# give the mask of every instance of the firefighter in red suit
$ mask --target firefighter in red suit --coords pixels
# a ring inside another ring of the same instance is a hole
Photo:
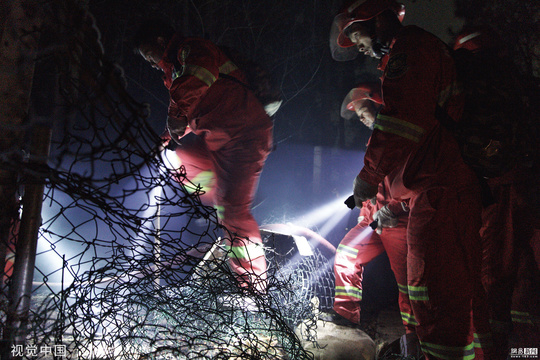
[[[412,343],[415,337],[415,323],[409,299],[407,288],[407,265],[406,261],[407,251],[406,233],[408,218],[408,206],[406,202],[394,200],[390,194],[388,181],[383,181],[379,186],[375,204],[370,200],[364,202],[360,212],[359,223],[344,236],[337,249],[334,266],[335,280],[335,296],[333,310],[337,313],[353,323],[359,324],[361,316],[362,282],[364,266],[385,251],[388,255],[391,267],[397,281],[399,293],[398,302],[406,334],[402,339],[402,355],[413,355]],[[351,90],[344,100],[341,113],[343,118],[351,118],[355,113],[363,124],[372,130],[376,115],[382,104],[379,82],[363,84]],[[376,231],[370,227],[371,223],[377,225]],[[405,351],[404,347],[410,348]]]
[[[352,322],[360,324],[362,289],[363,268],[372,260],[386,251],[399,288],[399,303],[404,325],[407,332],[414,332],[414,321],[411,317],[411,313],[407,290],[406,252],[407,254],[406,233],[408,210],[406,203],[393,200],[389,195],[387,186],[384,182],[379,185],[379,189],[376,199],[376,204],[372,204],[371,200],[365,201],[360,212],[359,223],[347,233],[338,246],[335,259],[334,270],[336,282],[335,289],[334,311]],[[375,218],[379,217],[385,213],[385,221],[396,221],[389,226],[381,226],[376,231],[370,227]]]
[[[136,45],[141,55],[155,68],[164,71],[164,82],[170,94],[167,124],[168,132],[164,133],[165,146],[170,139],[181,144],[177,154],[187,153],[192,155],[186,162],[186,170],[194,169],[199,173],[204,170],[213,182],[213,201],[220,219],[225,228],[224,239],[231,267],[238,276],[240,285],[264,293],[266,289],[266,263],[258,225],[251,212],[251,207],[260,175],[272,145],[272,122],[261,104],[247,85],[243,74],[215,44],[203,39],[181,37],[170,25],[157,21],[149,21],[141,26],[135,37]],[[187,178],[192,181],[198,174],[187,173]]]
[[[533,164],[523,160],[517,162],[512,170],[501,176],[486,180],[493,197],[493,203],[482,209],[482,227],[480,232],[483,243],[482,281],[486,290],[495,344],[498,349],[496,359],[505,359],[512,348],[527,347],[540,343],[540,331],[534,319],[538,312],[538,285],[539,275],[538,266],[531,247],[534,229],[538,227],[538,222],[535,218],[530,199],[538,196],[538,187],[534,185],[536,175],[533,171]],[[508,96],[507,104],[517,107],[523,82],[516,78],[517,70],[509,70],[515,67],[504,52],[501,39],[490,27],[473,27],[464,30],[457,38],[454,44],[454,49],[465,49],[470,51],[487,66],[504,71],[505,92]],[[515,124],[524,129],[532,129],[526,123],[528,116],[515,116],[524,123]],[[522,145],[524,153],[530,154],[528,143]],[[527,136],[520,136],[521,141],[526,141]],[[521,110],[515,107],[514,112]]]
[[[489,352],[490,340],[489,323],[473,324],[473,308],[479,305],[481,246],[479,231],[481,224],[481,204],[478,180],[470,168],[463,162],[458,145],[453,137],[436,119],[437,106],[443,109],[454,119],[459,119],[463,105],[458,92],[454,87],[456,76],[455,66],[445,44],[433,35],[415,26],[403,26],[399,19],[403,12],[403,6],[392,0],[360,0],[351,4],[336,16],[331,34],[331,51],[336,60],[346,60],[351,50],[380,59],[380,65],[384,105],[377,117],[364,160],[364,165],[354,182],[353,190],[356,206],[361,207],[363,202],[376,196],[380,184],[386,176],[393,199],[408,199],[410,209],[407,230],[407,288],[422,350],[427,359],[461,359],[490,358],[483,351]]]

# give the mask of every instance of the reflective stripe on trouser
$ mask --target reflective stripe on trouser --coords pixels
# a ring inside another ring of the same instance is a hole
[[[474,344],[472,343],[462,347],[451,346],[447,346],[429,343],[420,341],[422,350],[428,359],[435,359],[456,360],[460,359],[466,360],[470,360],[475,359],[475,355]]]
[[[215,151],[209,150],[204,138],[194,134],[189,134],[182,138],[182,146],[177,148],[176,152],[181,159],[185,167],[188,180],[208,180],[208,184],[213,184],[205,198],[212,197],[210,200],[215,206],[219,220],[225,227],[224,236],[225,244],[234,248],[240,248],[247,245],[245,239],[249,238],[249,244],[261,244],[262,242],[258,225],[251,212],[251,208],[261,172],[272,143],[271,128],[251,130],[237,141],[230,141],[220,149]],[[256,281],[257,290],[264,291],[266,278],[266,259],[257,251],[252,252],[248,250],[249,256],[241,257],[229,257],[229,263],[232,269],[239,276],[239,280],[242,285]],[[210,176],[203,179],[201,174],[211,175],[209,171],[213,172],[215,179]],[[243,251],[233,251],[238,255]]]
[[[388,256],[391,268],[395,276],[398,287],[398,303],[404,327],[407,333],[415,332],[415,327],[417,323],[414,317],[409,297],[407,285],[407,229],[405,224],[394,228],[384,228],[380,237]]]
[[[532,315],[528,312],[512,310],[511,312],[512,318],[513,338],[519,340],[512,342],[512,347],[531,347],[530,343],[531,344],[540,344],[540,332],[538,319],[538,315]],[[530,298],[534,297],[532,294]]]
[[[474,342],[476,357],[476,359],[491,359],[496,360],[490,321],[490,313],[485,291],[481,283],[481,279],[478,277],[476,286],[474,286],[473,311],[473,326],[475,331],[474,336]],[[480,274],[480,267],[478,267],[478,271]]]
[[[530,199],[530,183],[536,179],[534,174],[518,166],[503,177],[488,180],[488,184],[496,202],[488,207],[483,208],[482,216],[483,220],[481,234],[484,246],[482,280],[488,294],[489,309],[491,313],[494,344],[498,351],[496,360],[508,357],[510,338],[512,347],[528,346],[540,343],[540,331],[529,316],[529,312],[536,312],[539,307],[539,297],[534,295],[538,290],[538,264],[533,249],[535,220]]]
[[[406,283],[407,279],[406,254],[407,250],[405,225],[389,229],[384,229],[380,235],[373,231],[368,225],[371,219],[367,217],[347,234],[338,246],[334,268],[336,281],[334,310],[338,313],[351,321],[358,323],[360,319],[362,292],[362,284],[363,266],[385,251],[387,252],[391,267],[398,282]],[[398,301],[401,313],[412,314],[407,292],[399,294]],[[407,333],[414,332],[414,319],[412,323],[404,320],[404,325]]]
[[[511,310],[512,323],[532,324],[530,325],[534,324],[531,316],[530,313],[513,310]]]
[[[190,193],[197,191],[200,196],[202,202],[207,205],[213,204],[214,200],[215,185],[216,179],[215,180],[214,166],[212,162],[210,154],[202,138],[192,133],[182,137],[182,146],[177,147],[175,151],[180,160],[180,164],[185,171],[185,176],[188,181],[181,177],[182,173],[180,170],[177,176],[177,181],[184,183],[186,190]]]
[[[478,358],[492,359],[493,357],[491,355],[493,347],[493,340],[491,332],[486,333],[474,333],[474,342],[475,352]]]
[[[336,286],[335,289],[335,296],[344,297],[354,298],[356,300],[361,301],[362,299],[362,289],[350,286]]]
[[[239,250],[243,247],[247,247],[247,253],[242,256],[229,257],[229,263],[232,269],[237,273],[242,286],[253,284],[258,292],[266,292],[266,262],[261,245],[262,241],[258,224],[251,213],[251,209],[260,176],[271,145],[271,128],[259,131],[253,131],[237,141],[231,141],[219,150],[211,152],[216,177],[215,194],[215,203],[220,220],[224,227],[224,236],[225,244],[230,246],[234,249]],[[243,251],[234,251],[233,254],[240,255]]]
[[[266,288],[266,260],[264,254],[264,249],[261,243],[253,243],[249,240],[245,239],[239,240],[235,240],[233,246],[225,245],[229,264],[232,270],[237,274],[239,283],[241,287],[246,287],[253,285],[255,289],[264,292]]]
[[[402,321],[408,333],[409,332],[415,332],[415,326],[418,325],[411,308],[407,285],[402,284],[398,283],[398,292],[399,290],[398,298],[400,310]]]
[[[362,288],[363,266],[385,251],[377,234],[364,223],[359,223],[345,235],[337,249],[334,263],[335,283],[335,295],[333,308],[338,314],[355,323],[359,323],[361,309],[360,302],[362,299]]]
[[[408,232],[408,253],[407,257],[408,279],[408,291],[414,316],[417,322],[416,331],[427,360],[438,359],[475,359],[474,332],[472,315],[474,292],[474,286],[479,282],[480,246],[479,231],[480,223],[480,200],[476,192],[457,194],[454,190],[434,189],[419,194],[411,199]]]
[[[226,206],[218,205],[217,207],[221,222],[224,226],[224,242],[229,250],[228,255],[229,264],[231,268],[238,276],[238,280],[241,286],[246,287],[253,284],[258,292],[265,292],[267,275],[266,272],[267,266],[262,245],[262,241],[258,225],[248,208],[241,206],[234,206],[230,205]]]

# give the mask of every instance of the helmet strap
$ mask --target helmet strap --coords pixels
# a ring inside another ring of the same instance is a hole
[[[380,58],[389,53],[392,40],[400,29],[402,25],[394,11],[386,10],[376,17],[375,22],[376,23],[375,28],[372,33],[372,44],[373,51],[376,57]]]
[[[380,58],[389,52],[390,48],[381,41],[377,27],[377,23],[375,18],[369,20],[364,23],[370,35],[372,42],[372,48],[373,52],[377,58]]]
[[[390,47],[389,46],[384,44],[378,39],[374,39],[372,49],[374,53],[377,58],[381,58],[385,55],[390,51]]]

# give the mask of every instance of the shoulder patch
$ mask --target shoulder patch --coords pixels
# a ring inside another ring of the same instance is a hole
[[[402,76],[406,73],[408,69],[407,60],[407,54],[401,53],[390,57],[386,69],[385,78],[392,79],[398,78]]]

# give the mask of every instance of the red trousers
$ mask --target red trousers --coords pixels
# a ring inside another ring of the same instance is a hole
[[[364,266],[381,254],[386,251],[399,288],[398,300],[403,322],[407,333],[414,332],[415,321],[412,313],[407,290],[407,272],[406,257],[407,253],[406,228],[403,223],[394,228],[384,228],[380,235],[370,228],[369,224],[372,220],[371,216],[368,216],[346,234],[337,249],[334,267],[336,287],[334,305],[334,309],[337,313],[351,321],[356,323],[360,322],[362,291],[362,280]]]
[[[241,286],[246,287],[252,285],[256,290],[264,292],[266,287],[266,264],[259,227],[251,212],[251,208],[263,166],[271,148],[271,129],[251,131],[239,140],[230,141],[217,150],[209,151],[203,138],[194,134],[188,134],[182,138],[182,144],[176,152],[185,168],[187,179],[192,183],[187,186],[198,185],[202,179],[206,184],[206,194],[202,196],[202,200],[212,201],[217,210],[218,217],[225,228],[224,242],[227,249],[229,263],[232,269],[237,275]]]
[[[416,330],[426,359],[491,359],[491,336],[488,319],[485,309],[485,294],[480,283],[481,243],[479,234],[481,206],[477,189],[458,192],[452,189],[437,188],[420,193],[410,200],[407,265],[408,289],[414,315],[417,322]]]
[[[500,178],[490,180],[489,185],[494,197],[495,203],[483,209],[481,234],[483,243],[482,281],[487,293],[492,326],[498,350],[497,359],[506,359],[511,347],[533,347],[540,343],[540,331],[534,319],[538,314],[539,276],[538,265],[535,259],[531,241],[534,237],[535,222],[539,222],[534,217],[529,199],[533,179],[522,173],[512,172]]]

